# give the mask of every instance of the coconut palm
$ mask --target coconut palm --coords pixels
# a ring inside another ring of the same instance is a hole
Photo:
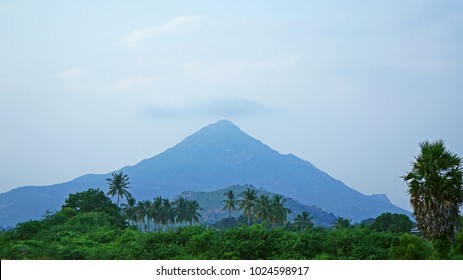
[[[256,202],[257,196],[258,191],[251,186],[246,188],[247,189],[241,193],[240,194],[241,199],[239,203],[239,207],[242,211],[243,209],[243,214],[246,215],[247,219],[248,226],[250,225],[251,217],[252,213],[253,214]]]
[[[127,198],[131,196],[130,192],[128,192],[128,185],[130,184],[128,175],[122,173],[122,171],[118,173],[112,173],[112,178],[107,178],[106,180],[109,185],[109,190],[106,195],[111,195],[112,197],[117,196],[117,205],[119,208],[119,198],[127,197],[125,198]]]
[[[191,226],[194,221],[195,223],[199,222],[199,218],[201,217],[200,213],[197,211],[203,210],[199,205],[199,203],[195,200],[187,200],[187,207],[186,220],[189,222],[190,226]]]
[[[145,212],[146,214],[145,203],[144,205],[143,201],[139,201],[136,205],[136,213],[137,221],[139,224],[139,229],[141,232],[142,228],[142,222],[144,225],[145,221]]]
[[[225,202],[225,207],[224,205],[223,210],[228,210],[229,212],[229,224],[230,226],[231,215],[232,211],[236,211],[239,202],[236,198],[235,192],[232,190],[230,190],[227,192],[223,194],[227,197],[227,199],[222,201]]]
[[[134,224],[137,218],[136,199],[131,196],[127,198],[127,204],[122,203],[122,209],[125,216],[130,223],[131,221],[133,225]]]
[[[268,195],[264,194],[260,195],[256,201],[255,207],[254,210],[254,216],[255,220],[260,219],[263,223],[264,221],[271,222],[273,216],[272,207],[272,203]]]
[[[461,158],[447,150],[442,140],[431,143],[427,141],[420,143],[421,153],[417,156],[412,164],[412,170],[404,175],[402,177],[408,186],[408,192],[410,195],[410,200],[420,230],[424,237],[434,241],[433,246],[439,244],[435,249],[439,255],[449,249],[450,244],[453,240],[455,228],[457,224],[459,208],[463,201],[462,173],[461,162]]]
[[[156,225],[160,226],[161,224],[162,209],[163,203],[162,198],[161,196],[157,196],[154,200],[151,206],[150,213],[152,217],[155,224],[154,226],[154,230],[156,230]]]
[[[308,211],[304,211],[299,214],[298,213],[296,217],[294,220],[294,224],[298,230],[306,230],[304,229],[309,228],[313,227],[313,223],[312,221],[313,217],[311,217],[310,213],[306,212]]]
[[[162,199],[162,204],[160,216],[160,223],[168,228],[169,228],[169,223],[174,224],[175,222],[175,210],[172,205],[172,203],[168,200],[170,199]]]
[[[145,210],[145,214],[147,221],[147,230],[149,233],[150,229],[150,221],[153,217],[152,214],[151,206],[152,208],[152,202],[149,200],[144,200],[143,202]]]
[[[188,213],[187,200],[183,197],[179,197],[178,199],[174,201],[174,205],[175,209],[174,211],[175,215],[175,222],[181,225],[183,221],[184,222],[187,222],[188,220],[188,216],[187,211]]]
[[[285,207],[287,200],[286,198],[279,194],[275,194],[272,198],[271,204],[272,208],[272,223],[275,224],[285,224],[287,219],[287,214],[291,214],[291,210],[289,208]]]

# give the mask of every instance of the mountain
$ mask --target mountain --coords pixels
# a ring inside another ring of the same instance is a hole
[[[236,185],[210,192],[197,192],[189,191],[183,192],[180,196],[184,197],[190,200],[196,200],[203,210],[199,211],[201,215],[200,222],[207,223],[213,223],[229,216],[229,212],[227,210],[223,210],[225,197],[224,194],[230,190],[232,190],[238,195],[249,187],[254,188],[254,187],[247,185]],[[287,200],[285,206],[290,209],[291,209],[292,213],[288,215],[287,220],[292,222],[296,216],[302,212],[305,211],[309,212],[314,219],[312,220],[316,226],[321,226],[330,227],[337,217],[334,214],[324,211],[318,207],[305,205],[297,202],[290,198],[286,198]],[[269,192],[263,189],[255,189],[258,191],[258,195],[266,194],[271,198],[276,193]],[[231,213],[233,217],[237,217],[242,214],[242,211],[236,211]]]
[[[156,156],[144,160],[133,166],[128,166],[116,171],[122,171],[130,177],[130,191],[137,200],[153,198],[158,195],[172,197],[184,191],[211,191],[232,185],[249,184],[293,198],[306,205],[315,205],[328,212],[357,221],[376,216],[384,212],[403,213],[410,215],[410,213],[393,205],[385,195],[377,195],[367,196],[349,187],[320,170],[310,163],[291,154],[283,155],[243,132],[230,121],[222,120],[201,129],[175,146]],[[43,187],[31,186],[17,188],[5,193],[0,194],[0,225],[6,226],[30,219],[40,218],[46,209],[59,209],[68,194],[96,187],[107,190],[105,179],[110,177],[110,173],[97,175],[93,174],[85,175],[65,183]]]

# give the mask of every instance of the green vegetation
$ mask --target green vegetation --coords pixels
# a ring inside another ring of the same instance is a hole
[[[433,251],[431,243],[421,238],[403,232],[402,224],[412,224],[408,217],[386,213],[375,219],[371,225],[361,224],[351,225],[350,220],[339,218],[333,228],[314,227],[309,213],[303,212],[292,222],[280,225],[273,220],[256,218],[254,224],[247,226],[246,211],[231,227],[227,217],[223,222],[224,228],[200,225],[190,226],[198,216],[197,211],[199,207],[196,201],[179,198],[172,203],[158,196],[151,203],[138,202],[132,197],[119,209],[100,189],[91,189],[68,196],[61,210],[55,213],[47,213],[43,220],[26,222],[17,225],[13,230],[0,234],[0,259],[424,259],[431,258]],[[450,258],[462,259],[463,233],[459,232]],[[284,199],[265,198],[257,204],[269,204],[276,208],[275,201],[279,201],[284,209]],[[257,216],[263,218],[263,214],[255,212]]]
[[[413,226],[412,222],[406,215],[402,214],[392,214],[387,212],[382,214],[375,219],[374,220],[371,225],[371,228],[377,231],[390,231],[396,233],[409,233]]]
[[[129,188],[128,185],[130,184],[128,175],[123,175],[121,170],[121,172],[119,173],[112,173],[112,178],[107,178],[106,181],[108,182],[109,186],[109,190],[107,194],[113,196],[117,196],[117,207],[119,207],[119,198],[121,198],[126,197],[126,198],[130,197],[130,194],[127,189]]]
[[[346,218],[338,217],[330,227],[315,227],[310,213],[306,211],[297,214],[294,221],[286,221],[291,210],[286,207],[287,199],[278,194],[270,196],[246,185],[238,195],[232,190],[225,192],[221,208],[228,211],[228,217],[211,226],[198,225],[201,207],[197,201],[181,196],[172,201],[159,196],[151,200],[137,201],[127,190],[130,178],[121,172],[108,179],[110,190],[106,195],[117,196],[117,205],[99,189],[93,189],[69,195],[59,212],[53,213],[47,211],[41,221],[32,220],[18,225],[13,229],[0,234],[0,259],[321,259],[400,259],[463,259],[463,219],[457,212],[463,200],[461,159],[446,150],[441,140],[435,143],[425,142],[421,144],[421,154],[416,159],[411,172],[403,176],[408,185],[412,203],[422,237],[410,234],[413,224],[406,215],[385,213],[357,224]],[[119,205],[119,198],[127,197],[127,203]],[[231,214],[241,210],[241,214],[237,219]]]
[[[295,227],[299,230],[306,230],[307,228],[311,228],[314,226],[312,220],[312,218],[308,212],[304,211],[302,213],[297,215],[294,221],[294,223]]]
[[[439,259],[448,258],[448,254],[455,235],[455,229],[458,223],[458,218],[459,208],[463,202],[462,170],[461,165],[461,159],[456,155],[447,150],[442,139],[433,143],[426,141],[420,144],[421,152],[416,158],[416,160],[412,165],[412,170],[402,177],[409,187],[410,201],[413,207],[415,216],[419,227],[423,236],[429,240],[433,241],[434,251],[434,257]]]

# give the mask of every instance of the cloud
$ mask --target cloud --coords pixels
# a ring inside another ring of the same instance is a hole
[[[248,116],[272,111],[272,109],[265,105],[259,102],[250,100],[243,98],[230,97],[228,98],[205,100],[205,101],[188,104],[183,107],[178,106],[162,107],[150,107],[144,109],[144,115],[150,118],[162,118],[185,117],[190,117],[195,116],[227,118]]]
[[[144,41],[148,39],[153,38],[164,35],[183,32],[190,31],[200,28],[203,24],[203,20],[206,16],[198,15],[192,15],[190,16],[184,16],[176,17],[170,20],[164,24],[159,26],[152,26],[132,31],[126,34],[116,45],[121,45],[127,47],[135,47],[139,45]]]
[[[81,78],[84,74],[86,71],[86,69],[84,68],[72,68],[64,70],[63,70],[57,73],[56,73],[54,77],[59,80],[69,82],[76,82],[81,79]]]
[[[115,84],[115,89],[118,90],[126,90],[134,88],[142,88],[147,86],[151,84],[153,80],[153,79],[148,77],[144,77],[136,76],[138,77],[129,78],[118,80]]]

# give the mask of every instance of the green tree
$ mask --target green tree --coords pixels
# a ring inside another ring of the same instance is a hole
[[[294,224],[298,230],[304,230],[308,228],[312,228],[314,225],[312,221],[313,217],[311,217],[310,213],[306,211],[304,211],[299,214],[298,213],[296,217],[294,220]]]
[[[350,219],[340,217],[332,223],[336,229],[346,229],[351,227],[351,219]]]
[[[74,194],[70,194],[68,198],[65,201],[65,203],[62,207],[62,209],[70,209],[78,213],[100,212],[105,213],[111,217],[113,225],[117,225],[119,227],[125,227],[126,225],[125,218],[120,214],[119,209],[111,200],[111,199],[104,194],[104,192],[98,189],[93,189],[91,188],[86,191],[81,192],[77,192]]]
[[[271,204],[272,206],[272,214],[273,212],[272,219],[272,223],[281,225],[286,223],[288,214],[291,214],[291,210],[285,206],[287,199],[281,195],[277,194],[275,194],[272,198]]]
[[[130,223],[131,221],[133,225],[134,224],[137,218],[136,199],[131,196],[127,198],[127,204],[123,203],[122,206],[122,210],[125,216]]]
[[[156,226],[158,225],[160,226],[161,225],[162,213],[162,209],[163,203],[162,198],[161,196],[157,196],[154,200],[150,209],[150,213],[152,217],[155,224],[154,228],[156,231]]]
[[[420,143],[421,153],[417,156],[412,164],[412,170],[404,175],[402,177],[408,186],[408,192],[410,195],[410,200],[418,226],[423,236],[428,239],[433,241],[433,245],[436,258],[446,258],[450,249],[450,245],[454,237],[454,230],[457,224],[459,208],[463,200],[461,159],[456,155],[447,150],[442,140],[431,143],[427,141]]]
[[[174,207],[175,219],[176,223],[181,224],[188,221],[188,209],[187,200],[183,197],[179,197],[178,199],[174,201]]]
[[[242,211],[243,209],[243,213],[247,218],[247,222],[248,226],[250,225],[251,217],[252,213],[254,212],[257,196],[258,191],[251,186],[246,188],[247,189],[241,193],[240,194],[241,199],[239,203],[239,207]]]
[[[199,219],[201,216],[199,212],[202,209],[199,204],[196,200],[188,200],[186,201],[187,205],[187,211],[186,220],[189,222],[190,226],[191,226],[193,222],[195,223],[199,222]]]
[[[236,211],[239,202],[236,198],[235,192],[233,190],[229,190],[229,191],[223,194],[226,196],[226,200],[223,200],[224,203],[225,201],[225,207],[224,205],[223,210],[228,210],[229,212],[229,220],[231,220],[231,215],[232,211]]]
[[[152,202],[149,200],[144,200],[143,202],[145,210],[145,214],[147,222],[147,232],[151,231],[150,230],[150,220],[153,218],[152,213],[152,209],[151,211],[152,206]]]
[[[172,204],[169,200],[170,199],[162,199],[162,205],[160,217],[161,217],[160,220],[161,224],[169,228],[169,224],[174,224],[175,222],[175,210]]]
[[[273,215],[272,209],[273,210],[271,201],[268,195],[264,194],[260,195],[256,201],[255,209],[254,214],[255,219],[260,219],[263,223],[264,221],[268,222],[271,222]]]
[[[130,192],[126,189],[130,188],[128,185],[130,184],[128,175],[125,174],[123,175],[122,171],[118,173],[112,173],[112,178],[107,178],[106,180],[109,185],[109,190],[106,195],[111,195],[112,197],[117,196],[117,205],[119,208],[119,198],[127,197],[125,198],[127,198],[131,196]]]
[[[406,215],[386,212],[377,217],[371,225],[371,228],[377,231],[390,231],[396,233],[408,233],[411,231],[413,224],[411,220]]]
[[[143,201],[139,201],[136,206],[137,220],[137,221],[139,224],[139,230],[142,231],[142,224],[146,223],[145,222],[145,218],[146,212],[145,204]]]

